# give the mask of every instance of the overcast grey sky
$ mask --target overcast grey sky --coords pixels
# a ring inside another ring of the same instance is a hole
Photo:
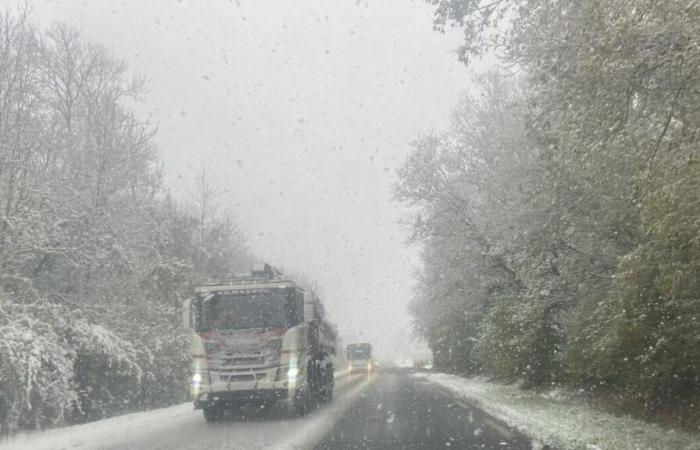
[[[445,127],[459,96],[469,85],[468,70],[459,63],[454,52],[460,41],[459,31],[443,35],[432,31],[432,9],[421,0],[217,0],[183,1],[34,0],[34,19],[44,25],[60,20],[81,28],[86,38],[101,43],[149,80],[149,91],[143,101],[158,127],[157,141],[165,167],[166,185],[179,197],[185,199],[203,162],[222,193],[220,204],[234,212],[255,253],[271,263],[299,271],[318,281],[333,321],[337,323],[345,341],[357,339],[373,341],[380,356],[401,355],[409,335],[410,319],[406,310],[411,291],[418,250],[405,245],[405,231],[397,222],[403,212],[391,201],[391,186],[396,178],[395,171],[409,153],[409,143],[421,133]]]

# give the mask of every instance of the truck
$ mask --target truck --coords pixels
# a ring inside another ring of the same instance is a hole
[[[196,409],[202,409],[206,421],[216,421],[228,410],[237,410],[244,406],[280,406],[297,415],[304,415],[312,406],[332,400],[334,384],[334,369],[332,361],[337,335],[334,327],[326,320],[323,305],[314,293],[299,286],[267,263],[246,274],[237,276],[227,281],[208,283],[196,288],[194,296],[183,303],[183,325],[191,330],[192,377],[190,391]]]
[[[360,343],[351,343],[346,346],[346,357],[348,374],[359,373],[366,373],[368,374],[372,372],[374,364],[372,354],[372,344],[365,342]]]

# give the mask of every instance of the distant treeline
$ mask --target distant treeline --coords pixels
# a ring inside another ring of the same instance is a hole
[[[395,187],[397,199],[412,207],[412,238],[423,245],[421,281],[412,308],[416,329],[429,341],[437,367],[453,372],[489,374],[539,387],[562,383],[611,390],[626,400],[649,409],[670,407],[696,413],[700,402],[700,90],[700,3],[683,1],[513,0],[482,2],[475,0],[430,0],[436,8],[436,27],[456,26],[465,29],[465,43],[459,54],[464,63],[489,50],[500,56],[500,69],[478,79],[479,92],[465,97],[456,110],[451,128],[418,138]]]
[[[199,279],[226,275],[249,264],[245,242],[232,220],[215,209],[215,193],[204,173],[192,175],[197,184],[191,205],[178,206],[162,188],[159,163],[153,142],[154,128],[134,113],[143,84],[141,79],[129,77],[127,67],[99,46],[83,41],[77,31],[58,24],[42,31],[34,27],[24,9],[0,14],[0,432],[88,421],[122,412],[168,405],[186,399],[190,367],[187,334],[179,328],[179,304]]]

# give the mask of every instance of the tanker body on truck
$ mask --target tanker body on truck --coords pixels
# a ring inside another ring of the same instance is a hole
[[[225,282],[212,283],[197,288],[194,298],[185,301],[183,320],[186,327],[192,329],[192,381],[190,390],[196,409],[203,409],[204,417],[209,421],[218,419],[228,409],[232,410],[247,405],[278,405],[303,415],[311,406],[332,399],[334,383],[332,356],[335,352],[336,331],[324,318],[323,306],[313,292],[306,291],[265,263],[263,268]]]

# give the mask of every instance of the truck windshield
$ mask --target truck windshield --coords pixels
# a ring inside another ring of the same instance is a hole
[[[295,323],[294,308],[290,308],[289,301],[285,295],[263,294],[265,295],[235,295],[213,296],[207,298],[202,301],[199,327],[199,331],[235,329],[274,328],[283,328]]]
[[[355,348],[349,348],[347,351],[347,359],[351,360],[355,360],[370,359],[370,348],[357,347]]]

